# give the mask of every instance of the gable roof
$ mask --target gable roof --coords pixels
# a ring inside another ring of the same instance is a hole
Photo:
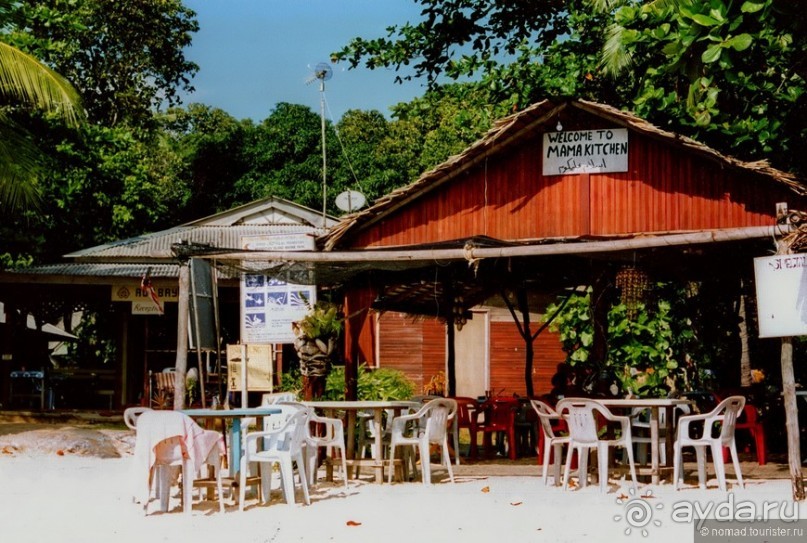
[[[290,201],[278,198],[270,197],[165,230],[115,241],[66,254],[64,257],[83,262],[133,262],[176,261],[171,245],[182,242],[226,249],[240,248],[242,236],[301,233],[307,233],[315,236],[324,234],[328,228],[337,223],[336,219]]]
[[[782,184],[799,195],[807,195],[807,187],[798,180],[795,175],[772,168],[766,161],[745,162],[723,154],[697,141],[662,129],[632,114],[606,105],[579,99],[558,101],[544,100],[499,121],[479,140],[460,153],[449,158],[410,184],[399,188],[376,200],[373,205],[343,218],[341,222],[319,239],[325,251],[331,251],[338,247],[342,240],[355,235],[417,199],[457,177],[493,154],[531,135],[542,124],[554,122],[559,113],[567,109],[579,110],[652,138],[715,162],[725,167],[760,176],[776,183]]]

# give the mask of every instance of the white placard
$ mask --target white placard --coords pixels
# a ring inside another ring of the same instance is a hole
[[[316,285],[300,285],[286,282],[278,278],[259,273],[243,273],[241,279],[241,342],[248,344],[269,344],[292,343],[295,339],[292,329],[292,322],[301,320],[316,302]],[[274,251],[314,250],[313,238],[306,234],[282,234],[278,235],[254,236],[241,238],[243,249]]]
[[[804,273],[807,268],[807,254],[794,254],[755,258],[754,262],[759,330],[760,338],[775,337],[786,337],[807,335],[807,278]]]
[[[563,175],[571,175],[583,173],[628,172],[628,129],[597,129],[593,130],[551,132],[543,134],[543,176]]]

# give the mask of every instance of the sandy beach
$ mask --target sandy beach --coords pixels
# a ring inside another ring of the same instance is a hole
[[[626,541],[647,539],[657,541],[693,541],[693,524],[672,518],[673,511],[680,511],[681,503],[698,504],[703,508],[728,503],[783,503],[785,517],[794,513],[789,480],[748,480],[745,489],[730,488],[729,493],[698,489],[692,472],[686,489],[675,492],[669,484],[652,487],[640,483],[638,495],[630,493],[630,484],[614,480],[608,493],[600,493],[598,487],[566,490],[541,484],[538,465],[521,465],[514,476],[503,468],[463,465],[456,468],[456,482],[451,484],[435,464],[437,482],[428,488],[420,483],[375,484],[368,479],[352,481],[347,492],[341,484],[320,482],[312,493],[312,505],[286,505],[277,490],[268,505],[257,505],[257,500],[249,500],[243,513],[228,499],[226,513],[219,513],[215,502],[195,502],[192,515],[182,515],[178,496],[172,498],[169,513],[162,514],[153,500],[146,515],[131,499],[131,438],[123,432],[62,429],[30,430],[0,434],[0,510],[2,514],[2,541],[78,543],[166,541],[311,542],[367,542],[452,541],[473,542],[510,541]],[[107,458],[94,455],[98,444],[104,444]],[[802,502],[794,512],[805,519],[807,510]]]

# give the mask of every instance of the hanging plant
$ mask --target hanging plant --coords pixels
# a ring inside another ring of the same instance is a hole
[[[332,359],[335,354],[338,339],[343,327],[343,319],[336,305],[326,302],[319,302],[309,310],[304,318],[291,324],[295,337],[294,346],[300,361],[300,373],[305,377],[325,377],[329,370]]]

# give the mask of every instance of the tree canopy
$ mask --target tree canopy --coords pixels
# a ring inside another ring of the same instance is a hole
[[[495,93],[499,100],[518,108],[551,95],[580,96],[631,110],[659,125],[692,136],[720,150],[747,160],[769,159],[776,167],[807,175],[805,106],[805,14],[797,7],[783,0],[580,0],[533,2],[509,2],[497,0],[414,0],[423,6],[420,21],[390,26],[384,38],[355,38],[333,56],[354,66],[393,68],[399,72],[398,79],[425,78],[433,88],[444,78],[459,80],[472,77]]]
[[[124,122],[141,126],[151,122],[153,111],[164,105],[171,106],[179,103],[178,90],[192,90],[190,80],[199,67],[185,58],[185,48],[190,45],[192,34],[198,30],[194,12],[183,6],[181,0],[128,0],[124,2],[111,2],[104,0],[24,0],[10,4],[8,41],[33,54],[62,74],[76,86],[81,94],[90,120],[110,126]]]

